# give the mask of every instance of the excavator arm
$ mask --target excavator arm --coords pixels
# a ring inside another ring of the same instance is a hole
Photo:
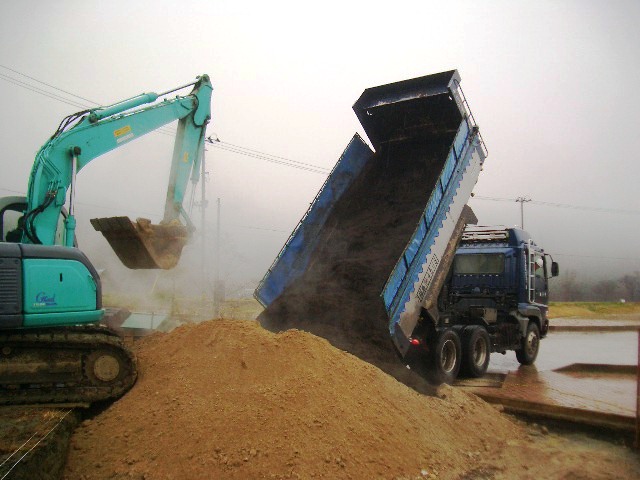
[[[27,208],[22,223],[24,243],[54,245],[60,212],[66,201],[69,190],[69,214],[65,219],[66,245],[73,246],[75,233],[74,200],[76,173],[97,157],[126,144],[175,120],[179,119],[163,219],[160,225],[152,225],[147,219],[139,219],[135,224],[126,217],[119,217],[91,220],[93,226],[105,236],[125,265],[131,268],[173,268],[192,228],[192,224],[182,206],[188,181],[197,182],[199,177],[199,167],[204,146],[205,130],[211,116],[210,107],[212,88],[208,75],[201,75],[196,82],[160,94],[145,93],[110,106],[79,112],[66,118],[48,142],[38,152],[30,175],[27,199]],[[154,103],[159,97],[191,85],[195,86],[190,94]]]

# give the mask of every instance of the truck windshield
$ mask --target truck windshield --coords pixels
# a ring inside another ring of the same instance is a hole
[[[504,272],[505,258],[503,254],[459,254],[455,256],[453,268],[454,270],[454,274],[501,274]]]

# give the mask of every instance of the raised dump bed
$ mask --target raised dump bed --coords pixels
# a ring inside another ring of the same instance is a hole
[[[396,355],[407,353],[410,336],[420,316],[427,312],[438,315],[433,303],[443,283],[464,224],[473,220],[470,209],[463,210],[474,186],[486,155],[479,133],[459,86],[460,78],[456,70],[366,89],[353,107],[376,151],[371,149],[358,134],[354,136],[318,194],[256,290],[255,295],[265,308],[258,320],[272,330],[300,328],[324,337],[338,347],[349,351],[399,377],[407,375]]]

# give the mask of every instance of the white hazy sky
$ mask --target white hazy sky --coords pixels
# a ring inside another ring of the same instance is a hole
[[[0,196],[25,190],[34,155],[65,116],[79,109],[6,81],[7,77],[52,92],[56,91],[15,72],[24,74],[104,105],[147,91],[161,91],[189,82],[199,74],[208,72],[214,85],[212,132],[226,142],[331,169],[354,132],[363,132],[350,107],[366,87],[458,68],[465,92],[491,154],[475,190],[477,196],[512,199],[525,195],[536,201],[626,211],[632,213],[613,213],[525,204],[525,228],[567,269],[594,275],[605,272],[615,276],[640,270],[640,257],[637,252],[640,216],[638,150],[637,144],[640,106],[640,1],[585,1],[327,1],[318,3],[275,1],[42,1],[1,2],[0,7],[0,90],[3,156],[0,174]],[[208,156],[208,199],[222,201],[222,277],[246,280],[262,276],[326,177],[209,147]],[[101,237],[88,226],[89,217],[123,215],[161,218],[173,140],[169,135],[152,134],[95,161],[78,175],[78,216],[81,244],[98,266],[111,258]],[[516,202],[477,200],[471,202],[482,224],[520,224],[520,209]],[[208,211],[209,232],[215,221],[214,208]]]

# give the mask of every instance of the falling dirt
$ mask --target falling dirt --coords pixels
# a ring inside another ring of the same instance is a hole
[[[411,479],[612,478],[638,478],[640,467],[637,456],[620,447],[574,444],[570,440],[523,426],[478,398],[446,386],[439,389],[439,396],[424,396],[402,384],[375,367],[331,346],[327,341],[295,329],[277,335],[262,329],[256,322],[221,320],[183,326],[168,334],[157,334],[136,344],[140,368],[139,381],[131,391],[99,415],[82,423],[72,438],[65,475],[66,480],[95,479],[284,479],[292,478],[363,479]]]
[[[407,371],[401,363],[392,343],[388,329],[388,318],[380,295],[389,276],[417,226],[440,173],[453,133],[427,141],[385,145],[367,164],[364,171],[337,202],[322,229],[315,249],[303,274],[266,308],[259,318],[261,324],[273,331],[298,328],[328,339],[332,344],[373,364],[418,390],[429,394],[432,389],[423,379]]]

